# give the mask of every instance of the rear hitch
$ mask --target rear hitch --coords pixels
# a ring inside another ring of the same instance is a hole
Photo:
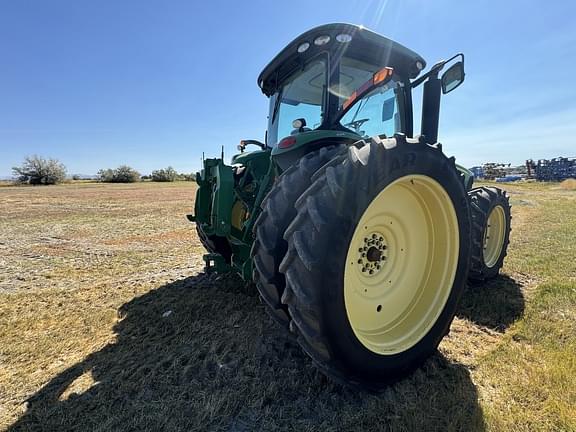
[[[205,262],[205,266],[204,270],[206,274],[217,273],[227,273],[232,271],[232,267],[228,264],[222,255],[214,253],[211,253],[203,255],[203,259]]]

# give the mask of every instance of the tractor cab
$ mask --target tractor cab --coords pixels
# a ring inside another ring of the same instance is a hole
[[[413,119],[411,90],[414,86],[412,80],[418,76],[427,63],[420,55],[396,42],[362,27],[348,24],[328,24],[313,29],[301,35],[285,47],[264,69],[258,79],[258,84],[264,94],[270,98],[266,146],[271,148],[274,159],[281,169],[285,169],[305,154],[325,145],[327,141],[345,143],[377,135],[392,136],[396,133],[402,133],[409,137],[413,136]]]
[[[382,126],[390,133],[406,129],[407,123],[398,100],[404,96],[401,91],[402,85],[418,75],[425,65],[424,59],[409,49],[380,35],[358,26],[343,24],[331,24],[315,28],[298,37],[276,56],[263,71],[258,79],[258,83],[264,93],[270,97],[269,130],[269,145],[274,146],[284,137],[314,130],[331,130],[340,129],[347,132],[359,133],[362,126],[378,134],[382,134]],[[375,110],[378,105],[381,109]]]

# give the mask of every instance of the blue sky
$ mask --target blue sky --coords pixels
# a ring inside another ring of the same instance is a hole
[[[12,166],[19,164],[25,155],[36,154],[61,159],[72,173],[94,174],[98,169],[128,164],[144,173],[170,165],[183,172],[197,171],[202,151],[214,156],[224,144],[227,155],[232,155],[240,138],[263,139],[266,126],[267,100],[256,85],[256,77],[269,60],[295,36],[316,25],[340,21],[361,24],[398,41],[420,53],[431,64],[462,50],[466,55],[466,83],[442,100],[440,138],[446,152],[467,166],[486,161],[521,163],[526,159],[576,155],[576,88],[572,76],[576,60],[576,3],[565,1],[435,1],[415,0],[365,1],[346,0],[277,2],[271,1],[213,1],[206,2],[154,0],[20,0],[0,2],[0,176],[10,175]]]

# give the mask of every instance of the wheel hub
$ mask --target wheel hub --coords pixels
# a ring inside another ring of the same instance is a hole
[[[361,272],[368,276],[373,276],[379,272],[387,259],[386,252],[388,248],[384,237],[382,233],[374,232],[363,238],[363,243],[358,250],[358,258],[357,263]]]

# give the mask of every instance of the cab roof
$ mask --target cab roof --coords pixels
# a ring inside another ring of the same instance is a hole
[[[398,75],[411,79],[415,78],[426,65],[425,60],[415,52],[396,42],[361,26],[342,23],[333,23],[316,27],[300,35],[291,42],[263,69],[258,78],[257,82],[263,93],[269,96],[274,93],[280,84],[295,71],[312,58],[322,52],[330,53],[334,64],[334,55],[340,55],[345,54],[372,64],[383,67],[388,66],[393,68]],[[325,45],[317,46],[314,42],[318,36],[330,36],[330,41]],[[348,42],[343,43],[337,41],[336,36],[343,34],[349,35],[353,38]],[[306,42],[310,44],[308,49],[302,53],[298,53],[298,47]]]

